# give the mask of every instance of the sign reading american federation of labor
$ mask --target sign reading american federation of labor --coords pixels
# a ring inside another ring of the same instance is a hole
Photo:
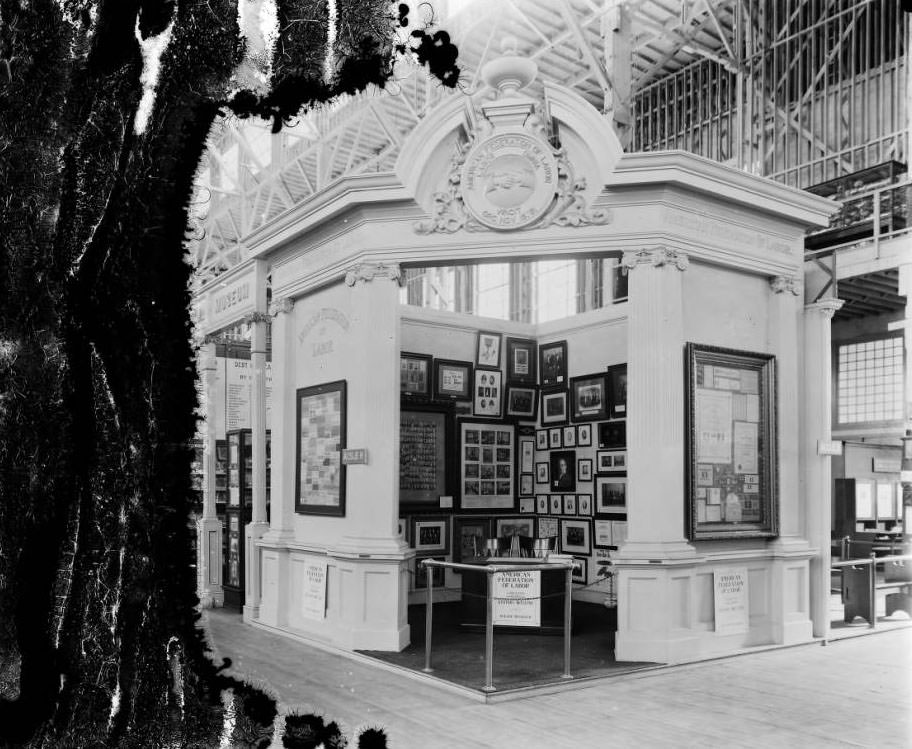
[[[558,183],[557,163],[548,144],[522,131],[504,131],[484,139],[470,150],[464,163],[461,177],[462,197],[464,204],[473,217],[481,223],[493,229],[516,229],[527,225],[542,217],[553,203]]]
[[[541,592],[541,572],[536,570],[513,571],[497,572],[492,575],[493,581],[491,594],[493,598],[493,624],[501,626],[517,626],[536,627],[540,626]]]

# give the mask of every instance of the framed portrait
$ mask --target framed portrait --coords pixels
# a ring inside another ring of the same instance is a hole
[[[581,516],[591,516],[593,511],[592,500],[592,494],[581,494],[577,496],[577,514]]]
[[[562,446],[562,428],[552,428],[548,430],[548,449],[560,449]]]
[[[533,386],[537,384],[537,345],[535,340],[514,338],[507,337],[506,342],[507,358],[506,362],[507,380],[508,384],[529,385]]]
[[[346,468],[341,462],[342,451],[346,445],[346,381],[342,380],[296,390],[296,413],[297,431],[296,454],[295,511],[304,514],[345,516],[345,480]]]
[[[563,513],[563,499],[562,495],[550,495],[550,510],[551,514],[555,515],[559,515]]]
[[[627,414],[626,410],[627,394],[627,363],[607,367],[607,372],[608,392],[609,414],[610,418],[626,418]]]
[[[537,415],[538,397],[537,388],[533,387],[525,387],[509,386],[507,390],[507,416],[516,417],[522,419],[535,420]]]
[[[625,473],[627,469],[626,451],[596,450],[596,473],[600,474],[619,473]]]
[[[567,492],[575,491],[576,487],[576,477],[575,473],[576,459],[576,451],[571,451],[564,450],[560,451],[555,451],[550,453],[550,480],[549,484],[552,491]]]
[[[539,345],[539,369],[542,388],[566,384],[567,378],[567,344],[565,340]]]
[[[412,546],[419,553],[431,552],[448,553],[449,549],[449,518],[445,516],[412,516],[410,533]]]
[[[447,487],[448,470],[452,471],[454,467],[448,466],[447,445],[452,438],[452,418],[442,410],[432,410],[433,406],[414,404],[412,409],[401,409],[399,438],[400,446],[399,489],[400,505],[419,508],[439,507],[439,496],[448,494]]]
[[[597,421],[608,417],[607,382],[607,376],[602,373],[571,378],[570,383],[571,407],[571,416],[574,421]]]
[[[686,512],[688,536],[691,540],[725,538],[775,537],[778,533],[778,501],[776,443],[776,364],[774,355],[687,343],[685,353],[687,366],[685,383],[686,451]]]
[[[592,481],[593,475],[593,461],[589,458],[584,459],[579,459],[577,462],[577,480],[583,482]]]
[[[534,477],[532,473],[526,474],[520,474],[520,484],[519,497],[532,497],[534,494]]]
[[[591,520],[583,519],[561,519],[560,524],[560,549],[561,553],[577,555],[591,555]]]
[[[445,557],[441,556],[425,556],[415,558],[416,567],[414,581],[415,589],[426,589],[428,586],[428,571],[431,570],[431,582],[434,587],[443,587],[445,583],[445,568],[441,567],[437,567],[429,568],[422,564],[423,559],[429,559],[437,561],[445,561]]]
[[[474,416],[481,416],[499,418],[501,414],[502,392],[502,375],[501,371],[476,369],[474,373],[475,387],[474,385],[473,412]]]
[[[452,360],[438,359],[434,361],[434,381],[433,396],[439,400],[468,400],[472,398],[473,367],[470,362]]]
[[[563,495],[563,515],[577,515],[577,510],[576,495]]]
[[[612,538],[612,520],[596,519],[594,522],[594,532],[593,543],[595,548],[607,549],[613,547]]]
[[[596,501],[595,510],[597,514],[622,513],[626,511],[627,478],[607,476],[597,476],[595,486]]]
[[[539,538],[555,538],[559,535],[558,518],[548,517],[544,517],[542,518],[538,518],[538,528],[537,530]]]
[[[461,508],[475,510],[510,509],[515,507],[514,479],[516,462],[514,453],[515,437],[515,425],[509,424],[464,419],[459,422],[460,472]]]
[[[495,369],[500,368],[500,357],[502,337],[500,333],[479,331],[477,337],[476,356],[475,365],[479,367],[485,367]]]
[[[454,530],[453,561],[458,563],[468,561],[475,558],[484,556],[488,539],[491,538],[491,526],[490,519],[486,518],[457,517],[453,519]]]
[[[537,429],[535,434],[536,440],[536,449],[542,451],[547,450],[549,446],[548,443],[548,430],[544,429]]]
[[[538,514],[548,514],[549,510],[549,500],[548,495],[544,494],[536,495],[536,510]]]
[[[592,424],[585,423],[577,426],[577,445],[583,447],[592,445]]]
[[[602,449],[626,449],[626,420],[598,423],[598,447]]]
[[[566,390],[557,390],[555,391],[542,391],[540,396],[541,400],[541,423],[544,425],[552,425],[565,424],[568,420],[568,394]]]
[[[563,428],[563,447],[576,447],[576,431],[575,427],[571,425]]]
[[[530,538],[535,538],[535,517],[509,517],[495,519],[496,537],[501,538],[515,535]]]
[[[582,557],[575,557],[573,561],[577,566],[573,568],[571,579],[572,583],[582,585],[588,585],[588,558]]]
[[[432,359],[430,355],[402,352],[400,356],[400,395],[430,398],[431,394],[431,384]]]
[[[549,464],[546,462],[536,463],[536,483],[543,484],[549,483]]]

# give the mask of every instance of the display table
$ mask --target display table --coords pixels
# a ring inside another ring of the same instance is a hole
[[[540,577],[537,606],[538,624],[500,624],[495,617],[495,628],[500,632],[551,634],[559,635],[563,633],[566,568],[556,563],[552,569],[535,570]],[[462,573],[461,626],[465,628],[484,630],[486,623],[488,599],[490,594],[489,585],[492,576],[480,570],[476,573],[465,569]],[[541,565],[543,560],[535,558],[480,557],[463,561],[464,564],[483,568],[489,565],[519,565],[526,563]]]

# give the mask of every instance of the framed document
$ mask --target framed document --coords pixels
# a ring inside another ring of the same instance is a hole
[[[439,508],[439,497],[447,494],[447,444],[451,434],[451,416],[442,410],[431,410],[432,406],[427,407],[415,406],[415,410],[402,408],[400,422],[400,440],[399,493],[400,505],[426,508]]]
[[[469,400],[472,396],[472,380],[473,367],[471,362],[439,359],[434,361],[434,398],[441,400]]]
[[[345,467],[341,460],[346,437],[346,381],[342,380],[315,386],[298,389],[296,396],[297,451],[295,493],[295,512],[309,514],[345,516]]]
[[[690,539],[757,537],[775,537],[778,532],[775,360],[772,355],[711,347],[689,343],[686,348],[687,446],[687,526]]]
[[[520,339],[507,337],[506,342],[506,351],[507,355],[506,366],[508,384],[534,386],[537,382],[537,343],[531,339]]]

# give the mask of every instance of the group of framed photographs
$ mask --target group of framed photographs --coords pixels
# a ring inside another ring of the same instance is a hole
[[[560,375],[558,380],[546,383],[544,365],[541,397],[541,422],[543,426],[554,426],[576,422],[590,422],[611,419],[622,419],[626,417],[627,383],[627,372],[626,363],[607,367],[607,372],[569,378],[569,389],[561,383],[566,382],[566,375]],[[564,361],[564,374],[566,370],[566,342],[558,342],[556,352],[552,357],[555,361]],[[557,365],[553,363],[551,370],[555,369]]]

